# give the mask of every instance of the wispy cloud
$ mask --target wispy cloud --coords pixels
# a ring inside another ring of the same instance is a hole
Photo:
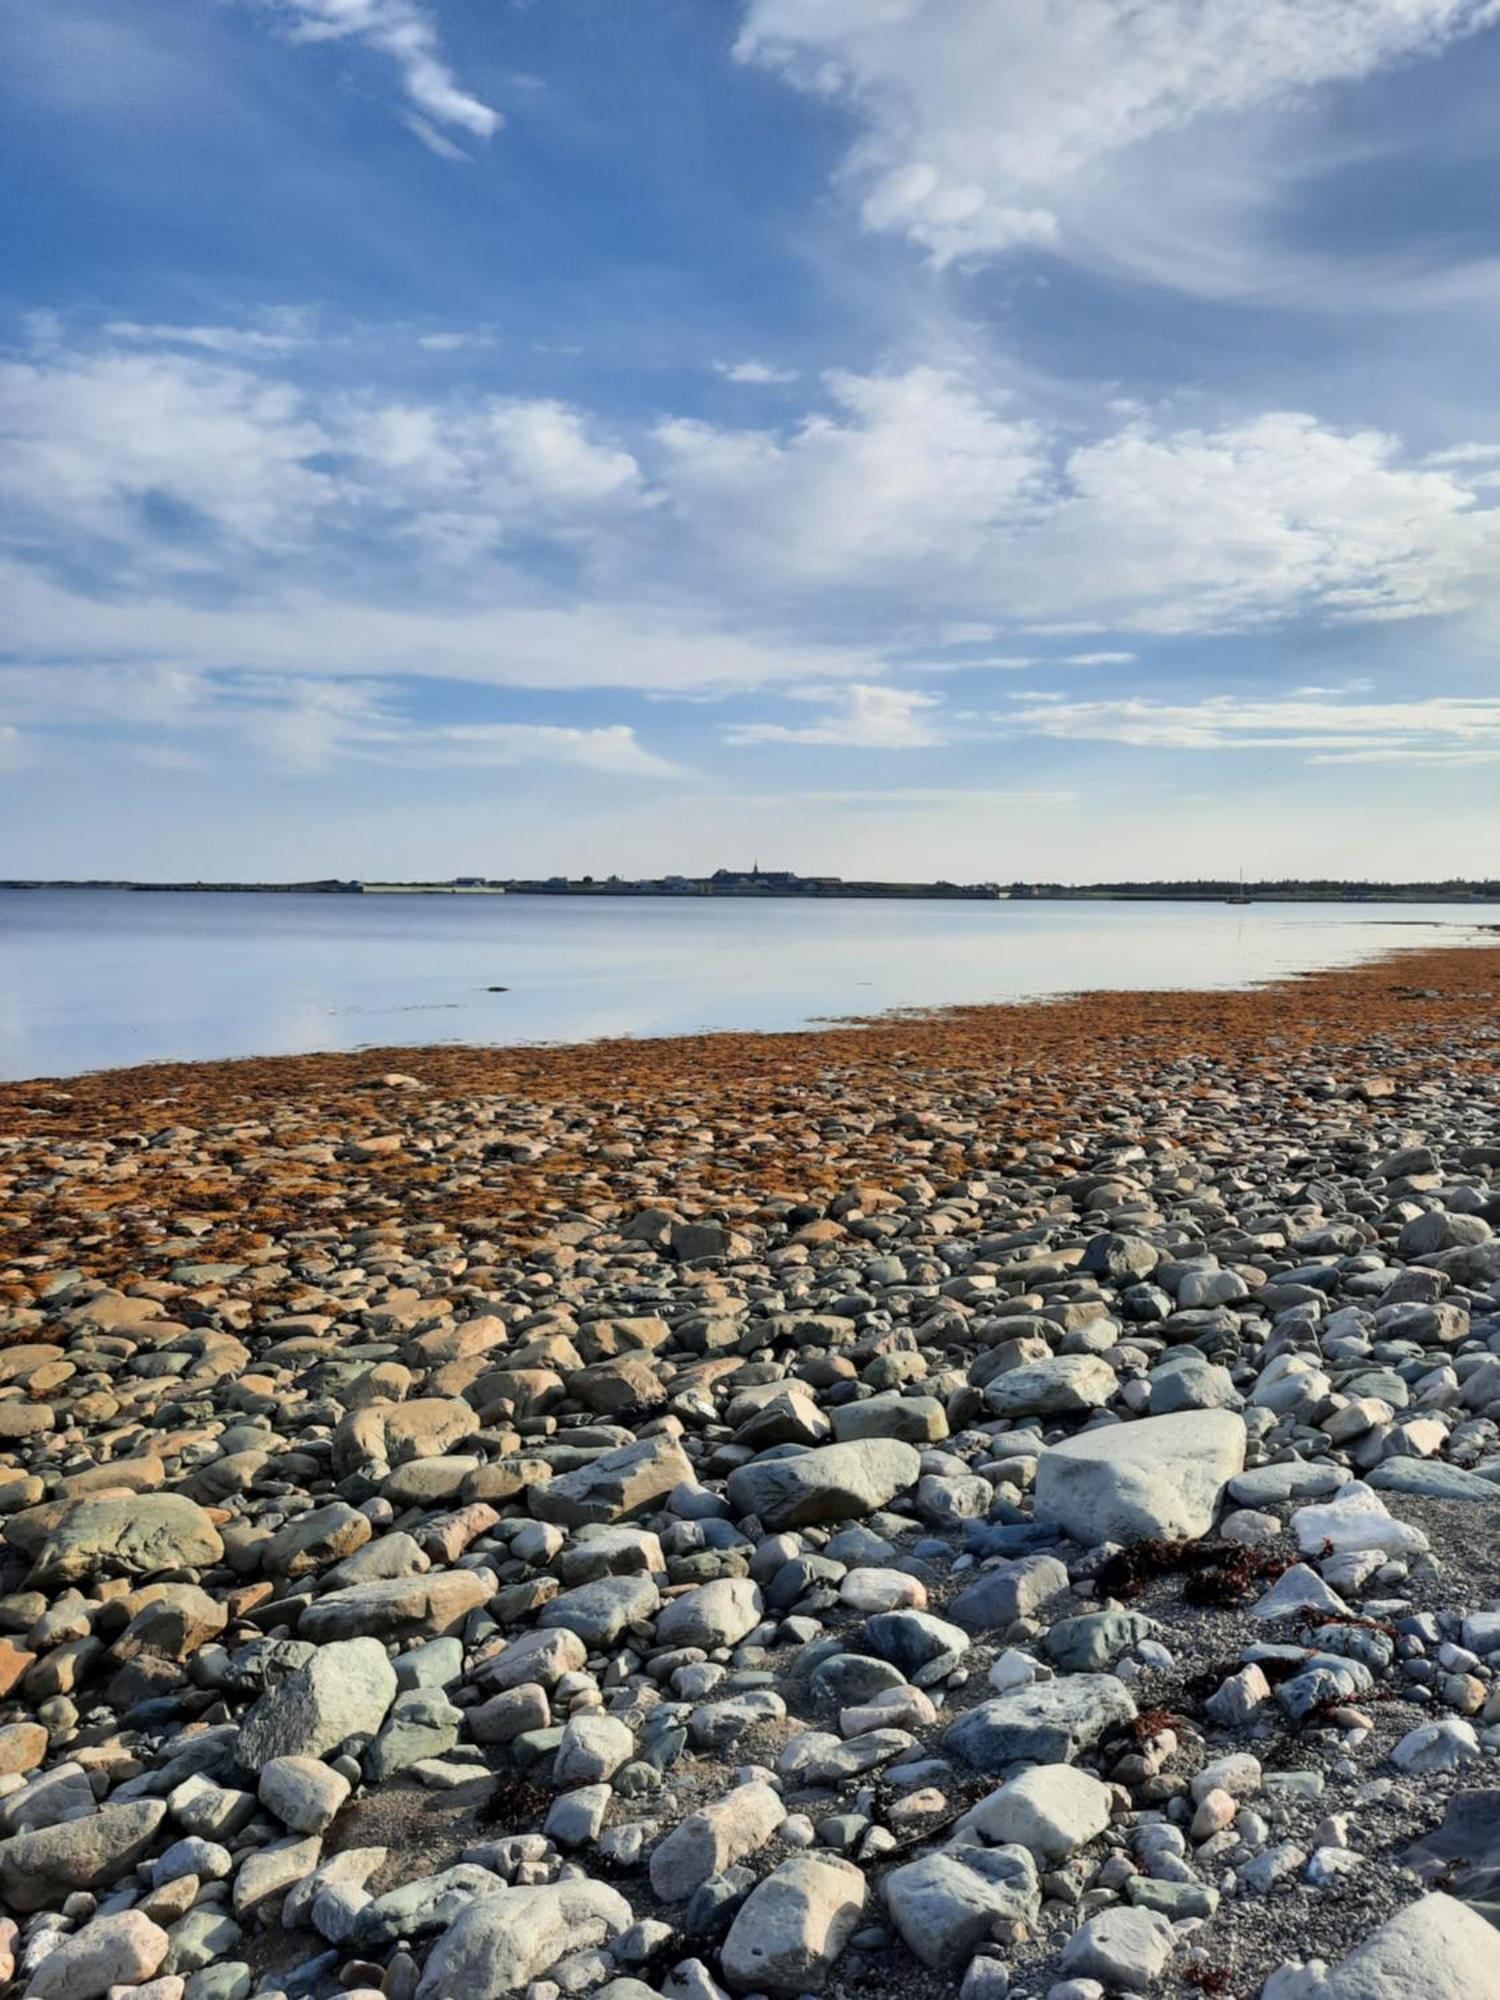
[[[458,129],[477,139],[489,139],[504,123],[500,113],[460,86],[441,53],[436,28],[429,11],[412,0],[257,0],[286,18],[292,39],[304,42],[356,39],[395,62],[411,109],[407,122],[424,143],[445,157],[462,156],[461,150],[441,135],[443,126]]]
[[[1058,695],[994,716],[1004,733],[1018,732],[1066,740],[1109,742],[1141,748],[1197,752],[1236,750],[1303,752],[1312,763],[1410,762],[1468,764],[1500,760],[1500,697],[1437,696],[1417,701],[1322,700],[1292,696],[1254,700],[1227,695],[1184,704],[1136,699],[1076,703]]]
[[[798,698],[826,704],[824,715],[813,724],[794,726],[766,723],[734,724],[725,731],[726,741],[740,745],[772,743],[839,746],[863,749],[900,750],[930,747],[944,740],[931,714],[940,704],[935,696],[884,685],[853,683],[837,688],[803,689]]]

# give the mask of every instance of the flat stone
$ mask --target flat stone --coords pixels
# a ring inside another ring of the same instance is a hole
[[[975,1827],[989,1843],[1019,1845],[1034,1854],[1046,1865],[1057,1865],[1104,1831],[1110,1823],[1113,1799],[1109,1787],[1087,1772],[1065,1764],[1038,1766],[1023,1772],[972,1808],[961,1825]]]
[[[982,1390],[989,1410],[1002,1417],[1086,1415],[1108,1403],[1120,1385],[1113,1369],[1100,1356],[1088,1354],[1065,1354],[1019,1365],[994,1376]]]
[[[168,1570],[208,1567],[223,1555],[222,1538],[205,1510],[181,1495],[150,1493],[121,1498],[86,1497],[64,1507],[36,1553],[27,1588],[52,1588],[98,1575],[124,1575],[147,1578]]]
[[[955,1719],[942,1734],[942,1744],[977,1770],[999,1773],[1016,1763],[1053,1764],[1070,1763],[1109,1731],[1135,1719],[1136,1705],[1121,1681],[1110,1675],[1078,1675],[1028,1686],[977,1706]]]
[[[1040,1901],[1036,1866],[1026,1848],[1012,1845],[987,1848],[975,1845],[927,1854],[890,1872],[882,1886],[891,1918],[910,1950],[929,1968],[954,1973],[966,1964],[976,1948],[992,1939],[997,1922],[1035,1923]]]
[[[146,1854],[168,1809],[160,1799],[103,1805],[93,1816],[15,1835],[0,1843],[0,1900],[23,1914],[56,1905],[73,1890],[109,1887]]]
[[[310,1604],[298,1620],[298,1635],[319,1644],[362,1637],[391,1638],[445,1634],[460,1626],[469,1614],[491,1596],[491,1582],[481,1571],[448,1570],[366,1582],[327,1593]]]
[[[580,1468],[528,1489],[527,1502],[535,1518],[567,1527],[616,1522],[661,1504],[677,1485],[696,1483],[693,1467],[675,1438],[654,1436],[609,1452]]]

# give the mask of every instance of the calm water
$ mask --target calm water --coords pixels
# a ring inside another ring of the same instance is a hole
[[[175,894],[77,891],[0,891],[0,1076],[59,1075],[159,1059],[222,1057],[435,1042],[509,1042],[680,1033],[704,1028],[787,1029],[821,1017],[929,1004],[1011,1000],[1089,988],[1231,987],[1444,939],[1465,940],[1494,910],[1453,906],[1016,903],[881,903]]]

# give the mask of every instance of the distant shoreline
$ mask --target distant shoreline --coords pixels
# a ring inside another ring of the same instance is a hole
[[[839,881],[827,878],[762,879],[741,878],[719,885],[711,878],[674,878],[678,886],[624,880],[558,879],[544,881],[465,878],[451,881],[154,882],[117,879],[0,879],[0,890],[23,892],[76,891],[154,894],[501,897],[508,896],[657,901],[730,900],[847,900],[1039,902],[1177,902],[1370,904],[1402,902],[1500,906],[1500,882],[1396,883],[1340,883],[1301,880],[1244,883],[1221,881],[1061,885],[1016,883],[1008,885],[935,882]]]

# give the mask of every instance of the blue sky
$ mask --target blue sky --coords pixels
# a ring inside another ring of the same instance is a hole
[[[151,877],[705,870],[724,863],[968,878],[1262,873],[1495,874],[1500,850],[1500,0],[543,0],[0,0],[0,175],[9,253],[0,282],[0,873]]]

